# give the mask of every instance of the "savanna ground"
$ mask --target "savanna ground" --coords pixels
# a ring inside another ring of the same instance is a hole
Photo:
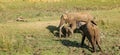
[[[80,33],[76,33],[70,38],[58,38],[57,33],[58,35],[57,27],[59,23],[60,17],[60,15],[67,11],[72,12],[88,12],[92,14],[92,15],[96,17],[95,21],[96,21],[102,33],[101,37],[102,37],[101,47],[106,54],[111,55],[120,55],[120,32],[120,0],[55,0],[55,2],[52,0],[50,1],[52,2],[45,0],[38,1],[40,0],[0,0],[0,55],[98,55],[101,53],[99,52],[95,53],[91,53],[90,47],[89,49],[87,46],[87,45],[83,48],[82,49],[79,45],[81,41],[81,37],[82,37]],[[16,21],[17,17],[19,17],[21,16],[27,21],[25,22],[18,22]]]

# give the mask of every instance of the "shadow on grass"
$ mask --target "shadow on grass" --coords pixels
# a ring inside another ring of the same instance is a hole
[[[81,43],[79,43],[76,41],[65,40],[64,38],[64,40],[60,39],[61,40],[54,40],[56,41],[60,41],[64,46],[71,47],[75,47],[80,48],[78,47],[83,48],[84,48],[92,52],[92,47],[91,49],[88,45],[84,44],[82,45],[84,46],[80,46]]]
[[[51,25],[50,25],[46,27],[54,36],[58,37],[59,35],[58,31],[58,27]]]
[[[59,31],[58,27],[51,25],[50,25],[46,27],[54,36],[59,37]],[[65,37],[65,32],[66,34],[64,27],[62,30],[63,35],[60,36]]]
[[[62,40],[61,38],[57,40],[54,41],[60,41],[64,46],[71,47],[75,47],[80,48],[78,47],[83,48],[85,48],[92,52],[92,48],[91,48],[85,44],[82,45],[84,46],[80,46],[80,43],[76,42],[78,41],[73,41],[67,40],[63,38]],[[59,32],[58,27],[51,25],[50,25],[46,27],[54,36],[58,37],[59,35],[58,30]]]
[[[59,31],[58,27],[51,25],[50,25],[46,27],[54,36],[59,37]],[[62,37],[66,37],[66,32],[64,28],[62,28],[62,32],[64,34],[60,36]],[[82,33],[77,29],[75,29],[74,33]]]

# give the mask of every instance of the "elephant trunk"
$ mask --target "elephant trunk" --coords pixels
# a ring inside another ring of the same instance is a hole
[[[58,27],[59,29],[64,23],[65,25],[65,21],[61,15],[61,19]]]

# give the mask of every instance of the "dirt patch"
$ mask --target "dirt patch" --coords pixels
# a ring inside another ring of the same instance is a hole
[[[16,26],[19,26],[19,28],[26,28],[30,29],[28,28],[37,29],[46,29],[46,27],[48,27],[50,25],[56,26],[56,28],[59,24],[59,20],[55,20],[57,21],[44,21],[36,22],[32,22],[28,23],[30,22],[26,23],[21,23]]]

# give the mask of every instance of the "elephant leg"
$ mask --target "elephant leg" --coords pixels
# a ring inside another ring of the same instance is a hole
[[[66,30],[66,37],[70,36],[68,34],[68,30]]]
[[[71,25],[71,33],[73,36],[74,31],[77,27],[76,26],[76,22],[72,24]]]
[[[96,52],[96,48],[95,44],[96,46],[96,42],[94,38],[95,37],[90,38],[92,39],[91,46],[92,44],[93,52]]]
[[[73,30],[69,27],[67,27],[66,29],[65,27],[66,34],[65,32],[67,38],[68,37],[69,37],[72,31]]]
[[[66,32],[66,37],[70,36],[69,35],[69,28],[67,27],[65,28]]]
[[[86,36],[84,34],[82,37],[81,46],[83,46],[84,42]]]
[[[100,46],[100,39],[99,41],[97,38],[96,43],[100,51],[103,52]]]
[[[64,25],[64,24],[60,26],[59,31],[59,37],[61,38],[62,33],[63,35],[62,31],[61,31]]]

